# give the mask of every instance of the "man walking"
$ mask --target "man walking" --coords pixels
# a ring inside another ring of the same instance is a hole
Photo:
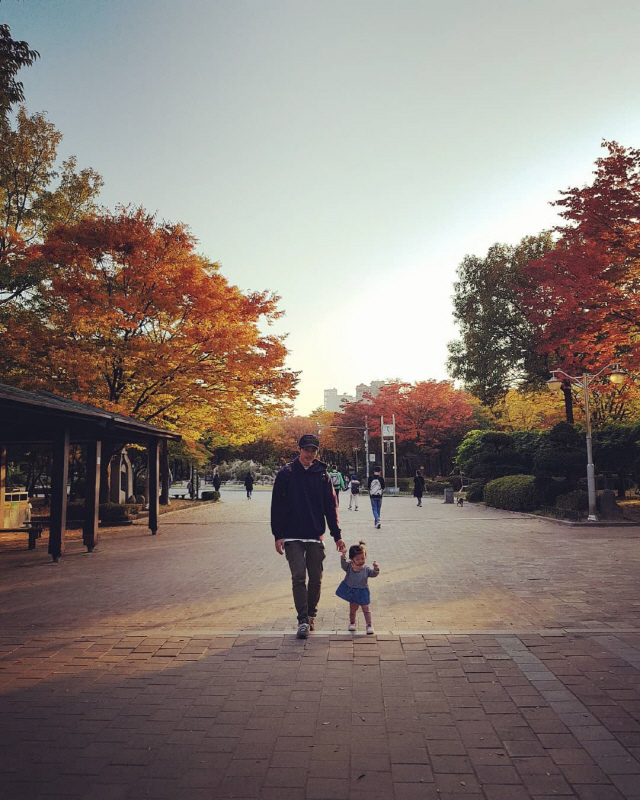
[[[274,483],[271,508],[271,527],[278,555],[285,554],[291,571],[293,596],[298,622],[297,637],[305,639],[314,628],[321,588],[325,550],[322,539],[325,531],[325,519],[338,551],[344,554],[346,547],[341,537],[335,492],[325,464],[315,459],[320,445],[318,438],[312,434],[304,434],[299,441],[299,455],[278,472]]]
[[[374,518],[374,524],[377,529],[381,528],[380,516],[382,497],[385,486],[385,481],[381,474],[381,467],[375,465],[373,469],[373,474],[369,477],[368,484],[369,493],[372,510]]]

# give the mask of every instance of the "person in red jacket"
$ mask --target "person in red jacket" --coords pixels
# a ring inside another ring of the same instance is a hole
[[[304,434],[299,441],[299,455],[277,473],[273,488],[271,510],[271,527],[277,554],[285,554],[291,571],[293,597],[298,619],[297,638],[307,638],[310,630],[314,629],[320,595],[325,553],[323,538],[327,524],[338,549],[342,554],[346,549],[341,534],[335,493],[325,464],[317,460],[316,456],[319,449],[319,440],[314,434]]]

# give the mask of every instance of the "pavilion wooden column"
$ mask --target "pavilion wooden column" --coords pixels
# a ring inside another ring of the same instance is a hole
[[[86,457],[86,476],[85,511],[83,525],[83,542],[89,552],[92,552],[98,540],[98,522],[101,476],[101,460],[102,442],[97,440],[87,442]]]
[[[51,515],[48,552],[56,563],[59,558],[60,554],[64,552],[64,542],[66,522],[67,492],[69,461],[69,428],[56,433],[53,446],[53,458],[51,482]]]
[[[148,500],[149,514],[149,527],[153,535],[157,533],[159,510],[159,454],[158,439],[149,439],[147,448],[148,456],[148,466],[149,496]]]
[[[170,505],[169,489],[170,487],[169,471],[168,452],[167,439],[162,439],[160,446],[160,476],[161,484],[160,499],[159,501],[161,505]]]
[[[6,480],[6,448],[4,445],[0,445],[0,529],[4,528],[4,512],[5,502]]]

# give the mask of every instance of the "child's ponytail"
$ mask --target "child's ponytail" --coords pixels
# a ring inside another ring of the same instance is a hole
[[[362,540],[359,540],[359,543],[351,546],[349,550],[349,559],[351,560],[357,555],[363,554],[366,558],[366,542]]]

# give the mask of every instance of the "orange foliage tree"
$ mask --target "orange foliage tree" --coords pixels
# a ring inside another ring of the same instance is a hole
[[[266,291],[244,294],[221,274],[218,266],[197,254],[192,234],[182,225],[160,223],[141,209],[120,209],[114,214],[107,213],[54,229],[37,249],[37,257],[45,262],[47,278],[30,301],[14,305],[0,343],[0,358],[6,380],[26,388],[44,388],[148,421],[172,427],[196,438],[207,429],[240,442],[250,439],[261,418],[283,412],[295,394],[297,375],[283,367],[287,351],[281,336],[264,334],[260,329],[280,316],[277,297]]]

